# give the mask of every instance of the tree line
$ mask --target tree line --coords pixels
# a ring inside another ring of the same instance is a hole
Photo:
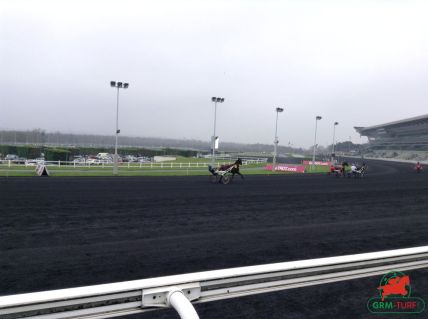
[[[109,148],[114,147],[115,141],[115,135],[76,134],[57,132],[47,132],[41,129],[34,129],[25,131],[13,130],[0,130],[0,145],[29,145],[44,146],[67,147],[88,147]],[[174,139],[166,138],[138,137],[120,136],[119,143],[121,148],[167,148],[192,150],[209,153],[211,147],[210,142],[191,139]],[[257,144],[249,144],[225,142],[220,143],[219,151],[228,152],[256,152],[260,153],[265,152],[270,154],[273,150],[273,145],[256,143]],[[287,146],[278,146],[278,153],[303,153],[306,151],[301,148],[294,148]]]

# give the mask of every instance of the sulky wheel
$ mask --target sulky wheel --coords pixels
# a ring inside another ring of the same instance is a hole
[[[222,183],[226,185],[227,184],[229,184],[232,180],[232,176],[230,175],[225,175],[224,177],[223,175],[222,182]]]

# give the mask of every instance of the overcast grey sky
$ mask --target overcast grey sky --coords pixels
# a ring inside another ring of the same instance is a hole
[[[130,89],[120,91],[120,127],[123,135],[136,136],[181,138],[209,140],[213,129],[214,107],[211,96],[223,96],[226,102],[218,106],[217,131],[221,141],[252,143],[273,143],[276,106],[285,107],[285,112],[280,115],[278,133],[281,145],[312,146],[316,114],[324,117],[319,124],[318,142],[323,145],[331,143],[334,120],[340,122],[337,131],[337,140],[362,141],[352,126],[367,126],[428,113],[428,1],[392,0],[323,1],[221,0],[178,1],[88,0],[0,0],[0,129],[27,129],[40,128],[51,131],[104,134],[114,134],[116,93],[109,85],[110,80],[130,82]]]

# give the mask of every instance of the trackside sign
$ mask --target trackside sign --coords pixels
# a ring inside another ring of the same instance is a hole
[[[296,173],[304,173],[305,171],[305,166],[301,165],[296,165],[282,164],[278,164],[276,165],[275,166],[275,171],[291,172]],[[271,171],[272,171],[272,165],[267,165],[265,169]]]
[[[303,163],[303,165],[312,165],[313,162],[315,164],[313,165],[320,166],[330,166],[331,164],[331,162],[325,162],[319,161],[311,162],[313,161],[304,160]]]
[[[43,164],[38,164],[36,167],[36,172],[38,176],[49,176],[49,171],[48,171],[46,166]]]

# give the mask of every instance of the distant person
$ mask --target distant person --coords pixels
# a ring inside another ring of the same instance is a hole
[[[345,176],[346,172],[346,167],[350,165],[346,162],[343,162],[341,168],[341,172],[342,176],[346,177]]]
[[[423,168],[422,169],[422,164],[419,162],[417,162],[415,168],[416,172],[419,173],[421,172]]]

